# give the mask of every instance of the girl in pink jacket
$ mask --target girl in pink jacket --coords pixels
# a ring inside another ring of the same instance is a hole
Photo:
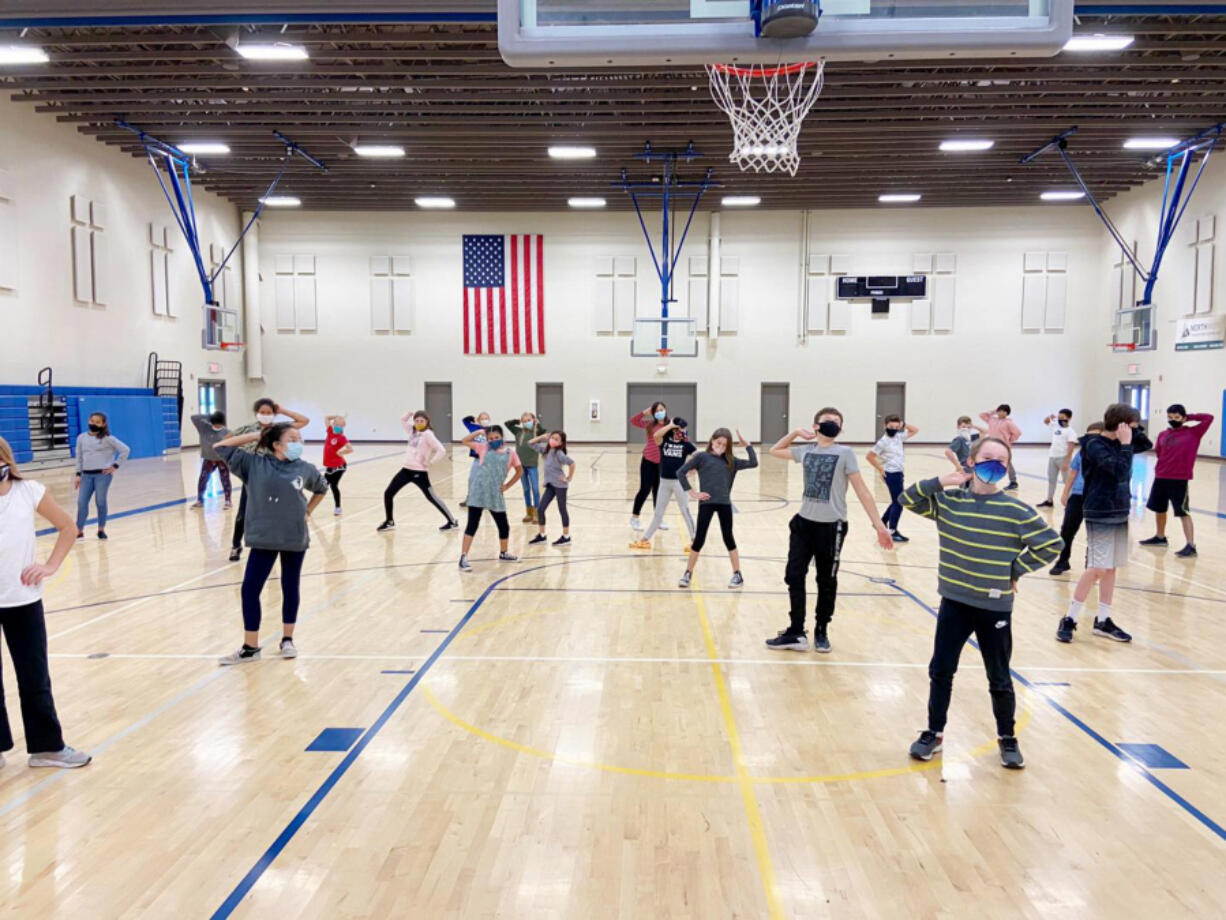
[[[401,417],[401,423],[409,436],[403,467],[396,474],[384,492],[385,520],[376,530],[382,532],[394,529],[393,504],[396,494],[406,485],[411,483],[419,488],[427,500],[444,516],[446,523],[438,529],[445,531],[457,529],[458,523],[435,493],[429,479],[428,468],[446,455],[446,449],[432,431],[429,417],[423,409]]]

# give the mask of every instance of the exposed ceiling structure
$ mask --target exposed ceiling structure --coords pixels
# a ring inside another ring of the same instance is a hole
[[[135,137],[115,125],[121,118],[168,142],[222,141],[232,149],[228,156],[201,157],[200,184],[249,209],[263,193],[284,150],[272,131],[283,132],[329,166],[326,176],[301,160],[292,165],[277,192],[299,196],[307,209],[411,209],[419,196],[451,196],[462,209],[489,211],[563,210],[574,196],[604,197],[611,209],[630,205],[611,185],[625,166],[638,178],[649,173],[632,158],[648,140],[659,150],[694,142],[729,194],[758,195],[766,208],[876,207],[881,193],[922,193],[921,206],[1038,205],[1040,191],[1073,187],[1059,158],[1051,155],[1022,167],[1018,158],[1066,128],[1080,126],[1070,145],[1096,194],[1106,198],[1159,174],[1145,154],[1121,149],[1124,140],[1137,135],[1187,136],[1226,118],[1226,12],[1219,15],[1092,15],[1096,3],[1079,4],[1079,31],[1128,32],[1137,40],[1122,52],[1059,55],[1051,59],[950,60],[828,64],[826,85],[801,134],[802,165],[796,177],[744,174],[727,162],[731,129],[710,98],[706,74],[688,70],[516,70],[501,62],[493,19],[494,0],[434,4],[482,21],[429,21],[395,24],[292,23],[284,26],[148,25],[30,27],[22,38],[47,50],[50,63],[0,69],[0,84],[14,99],[134,155],[145,155]],[[231,46],[239,32],[247,42],[259,36],[306,46],[308,61],[245,61]],[[547,147],[558,144],[591,144],[599,153],[592,161],[550,160]],[[939,141],[958,138],[992,138],[994,149],[972,154],[941,153]],[[403,159],[364,159],[353,153],[354,143],[403,145]]]

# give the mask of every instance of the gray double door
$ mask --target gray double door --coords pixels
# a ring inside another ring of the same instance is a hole
[[[633,426],[629,421],[632,415],[641,413],[657,400],[664,401],[670,418],[680,416],[690,424],[690,438],[695,441],[703,440],[709,434],[695,430],[697,407],[696,383],[632,383],[627,385],[626,418],[626,439],[629,450],[640,451],[645,440],[643,430]]]

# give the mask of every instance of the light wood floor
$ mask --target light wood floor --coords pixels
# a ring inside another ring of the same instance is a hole
[[[969,647],[956,685],[944,760],[910,762],[906,749],[923,724],[935,602],[935,532],[926,520],[903,518],[911,544],[883,554],[854,506],[830,655],[771,653],[761,643],[787,624],[783,572],[787,523],[800,498],[799,469],[770,459],[735,485],[746,589],[728,592],[729,563],[714,535],[691,592],[676,590],[685,535],[677,517],[650,554],[629,551],[627,516],[638,460],[619,448],[577,448],[571,549],[526,547],[532,528],[513,524],[518,564],[496,564],[492,521],[476,537],[474,574],[456,572],[459,535],[437,533],[438,516],[411,487],[400,494],[395,532],[378,535],[383,487],[399,465],[396,445],[361,445],[344,483],[345,516],[319,509],[304,575],[298,659],[220,670],[214,660],[240,642],[239,565],[226,562],[231,518],[214,498],[203,513],[180,504],[113,520],[109,544],[79,545],[46,594],[55,695],[69,743],[95,753],[93,766],[68,774],[28,769],[21,737],[0,775],[0,913],[35,918],[594,918],[1221,917],[1226,882],[1226,737],[1215,721],[1226,707],[1226,465],[1201,463],[1192,494],[1201,558],[1187,562],[1167,553],[1134,547],[1114,611],[1137,641],[1123,647],[1081,632],[1070,647],[1052,637],[1071,590],[1070,579],[1026,578],[1014,622],[1025,772],[1000,769],[982,667]],[[192,491],[197,460],[192,454],[126,465],[112,495],[113,511],[160,503]],[[1145,769],[1126,757],[1117,743],[1159,744],[1189,769]],[[304,750],[325,727],[363,730],[347,754]],[[1023,499],[1041,499],[1044,450],[1022,452]],[[468,460],[438,466],[439,491],[457,511]],[[937,448],[909,449],[909,479],[944,469]],[[265,637],[275,638],[279,592],[269,588]],[[9,714],[21,728],[10,666],[4,662]],[[67,499],[65,473],[41,475]]]

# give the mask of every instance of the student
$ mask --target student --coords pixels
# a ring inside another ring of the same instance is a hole
[[[868,461],[883,478],[889,491],[891,502],[882,518],[889,531],[894,542],[904,543],[910,539],[902,535],[897,528],[903,510],[899,500],[904,488],[904,442],[919,432],[917,427],[903,422],[898,415],[890,415],[885,418],[885,432],[867,455]]]
[[[1050,571],[1051,576],[1059,576],[1070,570],[1070,557],[1073,541],[1083,522],[1084,488],[1084,478],[1082,470],[1081,452],[1077,449],[1070,463],[1071,479],[1067,479],[1061,502],[1065,509],[1060,534],[1064,544],[1057,562]],[[1097,434],[1103,431],[1103,422],[1096,421],[1087,426],[1087,435]]]
[[[916,483],[904,492],[903,502],[911,511],[936,521],[940,546],[938,593],[941,598],[929,675],[928,725],[909,749],[911,757],[925,762],[941,751],[953,680],[964,644],[974,634],[986,669],[1003,767],[1020,770],[1025,764],[1014,733],[1015,697],[1010,671],[1012,645],[1011,616],[1019,578],[1052,562],[1060,550],[1061,540],[1032,507],[1002,492],[996,484],[1006,476],[1012,449],[1003,441],[991,436],[980,439],[971,451],[972,475],[960,470]],[[960,488],[971,480],[971,489]]]
[[[658,428],[652,436],[660,453],[659,472],[663,498],[657,497],[653,518],[642,538],[629,544],[631,549],[650,549],[652,536],[662,525],[670,500],[675,497],[691,543],[695,536],[695,525],[689,509],[687,495],[677,478],[677,472],[686,461],[697,449],[685,434],[688,424],[684,418],[676,417],[668,424]]]
[[[860,472],[855,452],[851,448],[835,443],[843,424],[842,412],[832,407],[821,408],[814,418],[814,430],[800,428],[783,437],[769,450],[772,456],[802,464],[804,491],[801,507],[789,524],[789,548],[784,580],[788,587],[790,624],[788,628],[765,642],[768,648],[798,651],[807,650],[805,581],[811,559],[815,564],[817,588],[813,648],[822,654],[831,651],[828,628],[834,614],[838,585],[837,578],[842,546],[848,530],[847,487],[851,486],[877,535],[879,546],[892,550],[893,544],[888,529],[879,517],[874,499]]]
[[[204,493],[213,472],[217,471],[225,496],[224,510],[231,510],[232,487],[228,468],[214,449],[215,444],[229,435],[225,425],[225,416],[223,412],[215,411],[209,415],[197,414],[190,416],[191,421],[198,432],[202,462],[197,487],[197,498],[191,508],[202,508]]]
[[[981,412],[979,418],[985,422],[987,429],[986,434],[1004,441],[1012,449],[1013,445],[1020,439],[1022,433],[1019,427],[1010,419],[1011,409],[1010,404],[1001,403],[994,412]],[[1008,469],[1008,482],[1005,487],[1005,491],[1014,491],[1018,489],[1018,485],[1015,470],[1010,459]]]
[[[237,651],[218,660],[221,667],[249,663],[260,659],[259,631],[262,615],[260,596],[275,563],[280,558],[283,633],[279,649],[281,658],[297,658],[297,650],[293,639],[300,598],[300,577],[310,538],[306,518],[322,500],[329,486],[316,467],[302,459],[303,445],[298,428],[294,424],[274,423],[260,431],[230,437],[217,444],[217,451],[244,484],[244,497],[250,493],[248,509],[249,521],[244,533],[250,550],[241,591],[244,632],[243,646]],[[257,451],[243,450],[243,446],[256,443]],[[312,492],[309,502],[303,491]]]
[[[462,423],[469,433],[478,432],[481,436],[477,439],[478,443],[484,442],[485,438],[484,430],[492,424],[488,412],[480,412],[476,416],[470,415],[463,418]],[[475,461],[479,458],[475,449],[469,449],[469,457]],[[471,484],[472,477],[476,466],[475,462],[469,469],[469,483]],[[460,501],[459,505],[462,509],[467,507],[467,499]]]
[[[1165,535],[1168,502],[1181,524],[1186,546],[1175,555],[1184,559],[1197,556],[1192,518],[1189,514],[1188,495],[1189,482],[1194,478],[1194,468],[1201,441],[1214,421],[1214,415],[1207,413],[1194,413],[1189,415],[1182,404],[1172,404],[1167,411],[1169,429],[1159,434],[1155,448],[1157,459],[1155,478],[1146,507],[1155,513],[1156,532],[1153,537],[1140,541],[1141,545],[1167,547],[1167,539]]]
[[[1053,500],[1059,476],[1063,474],[1066,485],[1069,481],[1070,466],[1073,455],[1077,449],[1078,435],[1071,425],[1072,409],[1061,409],[1058,413],[1046,417],[1043,423],[1048,426],[1051,437],[1047,469],[1048,487],[1046,499],[1038,504],[1039,508],[1054,508]]]
[[[275,423],[279,414],[291,419],[291,427],[299,431],[309,424],[308,418],[288,409],[284,409],[270,398],[260,398],[255,401],[253,408],[257,421],[242,426],[230,432],[230,438],[240,435],[258,434]],[[237,561],[241,558],[247,503],[246,488],[244,488],[235,520],[231,551],[229,555],[229,561]],[[244,442],[240,449],[248,453],[257,452],[258,438]]]
[[[659,447],[654,436],[658,430],[664,426],[668,417],[667,407],[663,401],[656,401],[646,410],[631,416],[630,421],[633,426],[644,430],[646,439],[640,462],[640,485],[634,499],[630,524],[633,530],[641,530],[640,512],[649,494],[652,498],[654,507],[657,500],[660,475],[660,456]],[[667,529],[666,525],[660,524],[658,529]]]
[[[347,462],[344,457],[354,451],[344,432],[347,420],[344,415],[326,415],[325,420],[325,428],[323,458],[324,477],[331,490],[334,500],[334,515],[340,515],[342,511],[339,483],[347,469]]]
[[[472,431],[461,441],[478,455],[470,476],[467,504],[467,520],[458,567],[463,572],[473,571],[467,558],[484,509],[488,510],[495,521],[499,536],[500,546],[499,561],[514,562],[519,558],[508,552],[509,528],[506,512],[504,493],[519,480],[522,470],[517,453],[505,445],[501,425],[492,425],[483,430]],[[508,468],[514,468],[514,474],[510,480],[506,480]]]
[[[130,454],[129,447],[110,433],[106,414],[95,411],[88,418],[88,432],[79,433],[76,446],[74,489],[77,493],[77,541],[85,540],[84,528],[88,515],[90,498],[94,497],[97,510],[98,539],[108,540],[105,530],[108,510],[107,498],[113,476]]]
[[[438,529],[445,531],[457,529],[459,525],[446,506],[434,492],[429,477],[428,468],[446,456],[446,449],[433,432],[429,415],[423,410],[419,410],[411,414],[407,413],[400,420],[403,428],[409,436],[404,463],[384,491],[385,521],[376,528],[381,533],[395,528],[393,505],[396,494],[406,485],[412,484],[418,487],[429,502],[444,516],[446,523]]]
[[[974,426],[970,417],[965,415],[958,418],[957,423],[957,433],[944,452],[945,457],[953,464],[955,471],[971,472],[968,461],[973,444],[980,438],[980,431]]]
[[[7,642],[18,689],[29,767],[79,768],[91,763],[90,755],[65,745],[52,694],[42,593],[44,581],[56,573],[71,550],[76,530],[74,522],[40,483],[22,477],[9,443],[0,437],[0,628]],[[46,563],[36,563],[35,511],[59,532]],[[15,747],[4,701],[3,686],[0,682],[0,768],[4,765],[4,753]]]
[[[540,422],[533,412],[524,412],[518,420],[507,420],[503,425],[515,438],[515,449],[523,471],[521,482],[524,497],[525,513],[522,523],[536,523],[540,500],[539,471],[538,466],[541,456],[530,442],[540,433]]]
[[[1134,454],[1148,449],[1152,446],[1140,425],[1137,409],[1118,403],[1108,406],[1104,416],[1102,433],[1082,438],[1081,467],[1084,478],[1084,499],[1083,512],[1087,530],[1086,569],[1077,584],[1066,614],[1059,623],[1056,638],[1061,642],[1071,642],[1090,590],[1097,582],[1099,593],[1099,605],[1093,628],[1093,634],[1120,642],[1130,642],[1132,637],[1112,621],[1111,610],[1117,569],[1126,566],[1128,549],[1128,520],[1131,504],[1130,486]]]
[[[745,469],[757,468],[758,460],[753,447],[737,431],[737,444],[747,450],[748,459],[735,458],[732,448],[732,434],[727,428],[718,428],[712,435],[704,451],[694,453],[678,470],[678,479],[683,489],[699,502],[696,532],[691,545],[686,569],[678,584],[685,589],[690,586],[692,575],[705,541],[712,517],[718,515],[724,544],[729,554],[733,572],[729,587],[740,588],[744,583],[739,564],[739,554],[733,533],[732,509],[730,493],[737,473]],[[686,474],[697,469],[701,491],[692,490]]]
[[[553,546],[565,546],[571,543],[569,532],[570,520],[567,508],[568,489],[576,469],[574,462],[567,454],[567,437],[564,431],[553,431],[532,439],[530,443],[535,451],[542,455],[546,482],[544,494],[540,502],[537,522],[540,532],[528,543],[539,544],[546,542],[546,508],[556,499],[563,528],[562,536],[553,542]]]

